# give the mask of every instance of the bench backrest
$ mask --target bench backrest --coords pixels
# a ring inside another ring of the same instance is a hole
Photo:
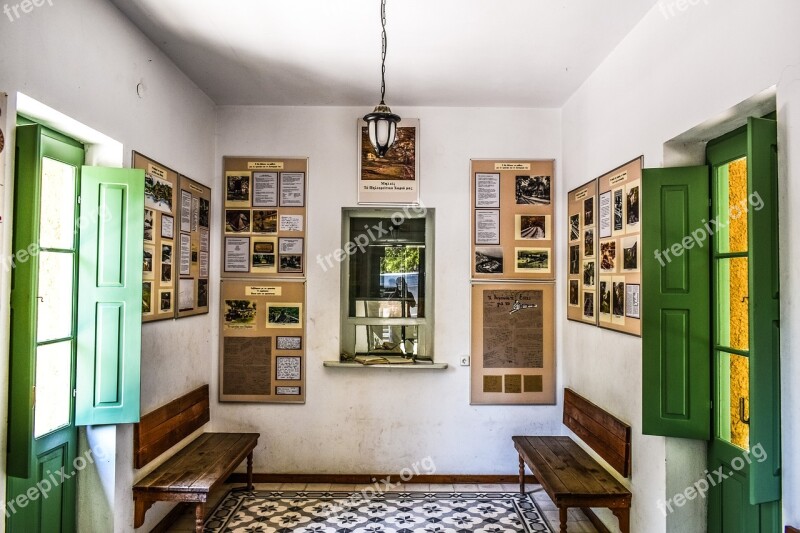
[[[615,469],[625,477],[629,477],[631,472],[631,427],[569,388],[564,389],[564,402],[563,423]]]
[[[210,420],[209,393],[209,386],[206,384],[185,395],[180,397],[153,411],[142,416],[140,422],[134,425],[134,464],[135,468],[141,468],[164,452],[190,435]]]

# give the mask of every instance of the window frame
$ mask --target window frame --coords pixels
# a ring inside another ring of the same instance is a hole
[[[355,355],[355,326],[363,325],[418,326],[418,361],[434,362],[434,292],[435,210],[417,206],[397,207],[342,207],[342,218],[341,249],[338,253],[343,255],[341,263],[340,294],[340,352],[344,361],[344,354]],[[391,318],[349,317],[350,302],[349,281],[352,256],[361,252],[356,248],[349,246],[353,253],[348,253],[348,246],[351,242],[350,233],[352,219],[373,218],[382,218],[389,219],[395,216],[404,220],[413,219],[425,219],[425,254],[424,271],[420,273],[425,279],[424,299],[425,317]]]

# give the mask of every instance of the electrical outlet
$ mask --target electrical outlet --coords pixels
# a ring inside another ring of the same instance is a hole
[[[460,366],[470,366],[470,357],[468,356],[461,356],[460,361]]]

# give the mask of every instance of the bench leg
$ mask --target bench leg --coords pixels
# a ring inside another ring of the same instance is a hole
[[[195,509],[195,524],[196,522],[195,529],[196,533],[203,533],[204,525],[204,502],[197,502]]]
[[[567,533],[568,509],[567,507],[559,507],[559,515],[560,529],[560,533]]]
[[[525,463],[523,458],[520,454],[519,459],[519,475],[520,493],[525,495]]]
[[[252,492],[253,488],[253,452],[251,451],[247,457],[247,490]]]
[[[613,509],[612,512],[618,519],[620,530],[623,533],[630,533],[630,508],[623,508],[621,509]]]

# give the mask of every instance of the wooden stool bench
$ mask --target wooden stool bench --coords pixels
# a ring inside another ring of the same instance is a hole
[[[247,460],[247,488],[252,491],[252,469],[253,451],[260,435],[256,433],[203,433],[133,486],[133,497],[135,505],[134,528],[143,526],[146,511],[157,501],[187,502],[195,504],[195,528],[197,533],[202,533],[205,515],[205,504],[211,491],[218,485],[226,480],[242,461]],[[136,468],[140,468],[205,424],[210,418],[207,384],[143,416],[134,429],[134,461]]]
[[[559,510],[560,528],[561,533],[567,533],[567,512],[570,507],[580,507],[587,516],[595,517],[589,509],[593,507],[605,507],[610,509],[618,519],[621,533],[630,533],[630,510],[632,493],[570,438],[565,436],[514,436],[513,441],[519,456],[521,493],[525,493],[525,464],[529,467],[540,484]],[[563,422],[624,477],[630,476],[630,427],[570,389],[565,389]]]

